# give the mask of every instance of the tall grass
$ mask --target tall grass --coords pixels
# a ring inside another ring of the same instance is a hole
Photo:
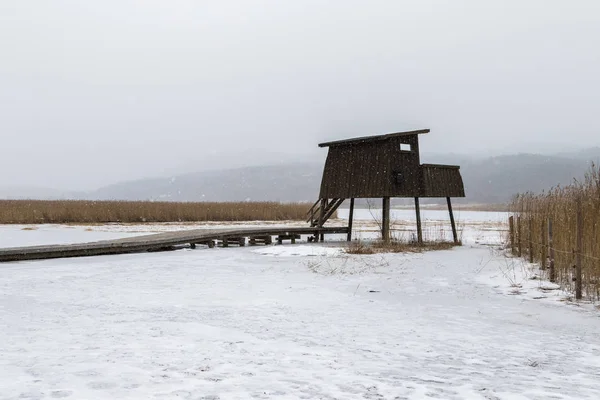
[[[556,277],[556,282],[569,291],[575,291],[575,268],[577,241],[577,211],[580,206],[583,217],[582,280],[583,297],[592,300],[600,300],[600,167],[592,164],[583,181],[575,181],[570,186],[553,188],[546,193],[538,194],[527,193],[518,195],[513,199],[510,209],[513,214],[521,218],[521,240],[524,256],[528,256],[529,238],[531,233],[533,259],[538,262],[547,257],[549,248],[545,246],[548,220],[552,220],[553,230],[553,242]]]
[[[417,253],[426,251],[443,250],[447,250],[460,245],[459,243],[444,241],[425,241],[421,244],[414,242],[408,242],[396,239],[388,242],[387,243],[382,240],[378,240],[370,242],[356,241],[350,243],[345,251],[349,254],[359,254],[363,255],[381,253],[401,253],[412,252]]]
[[[5,224],[79,223],[97,223],[120,222],[125,223],[158,222],[226,221],[249,221],[260,220],[264,221],[303,220],[311,204],[305,203],[293,203],[285,204],[274,202],[203,202],[199,203],[185,202],[100,201],[89,201],[67,200],[53,201],[31,200],[0,200],[0,223]]]

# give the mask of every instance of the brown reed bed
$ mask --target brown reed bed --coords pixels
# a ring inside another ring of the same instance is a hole
[[[38,200],[0,200],[0,224],[47,224],[59,223],[63,224],[120,223],[186,222],[211,221],[267,221],[304,220],[307,212],[311,205],[307,203],[249,202],[155,202],[133,201],[91,201],[69,200],[48,201]]]
[[[381,240],[377,240],[372,242],[366,242],[358,240],[351,242],[345,250],[349,254],[355,254],[364,255],[380,253],[418,253],[427,251],[448,250],[456,246],[460,246],[460,243],[456,244],[452,242],[444,241],[425,241],[421,244],[414,242],[409,242],[398,240],[392,240],[387,243]]]
[[[376,240],[357,240],[350,242],[348,246],[345,250],[347,254],[357,254],[364,255],[382,253],[418,253],[427,251],[448,250],[458,246],[462,246],[462,239],[455,243],[447,239],[447,235],[445,231],[445,227],[437,223],[429,224],[423,223],[422,236],[423,242],[419,244],[416,232],[410,229],[404,230],[392,229],[392,233],[393,237],[387,242],[382,239],[380,235]],[[462,238],[462,228],[458,228],[459,238]],[[375,221],[379,226],[378,232],[381,232],[381,226],[379,221]],[[399,222],[393,221],[392,226],[397,226]]]
[[[548,240],[548,225],[551,220],[554,258],[555,281],[568,291],[575,292],[577,254],[580,253],[582,276],[582,293],[584,299],[596,301],[600,300],[600,167],[592,164],[583,181],[575,181],[569,186],[552,188],[546,193],[538,194],[528,193],[516,195],[510,207],[516,225],[517,217],[520,217],[520,227],[515,226],[515,232],[521,232],[522,255],[527,258],[531,255],[533,260],[549,266],[550,258],[550,248]],[[577,235],[577,212],[580,212],[582,223],[582,231],[581,252],[578,248]],[[516,242],[514,252],[518,252]],[[517,233],[515,241],[519,241]]]

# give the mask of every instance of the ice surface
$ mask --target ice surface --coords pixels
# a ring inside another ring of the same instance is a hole
[[[78,242],[85,242],[189,229],[209,229],[248,228],[260,226],[285,227],[307,227],[304,221],[246,221],[240,222],[159,223],[130,224],[56,225],[49,224],[33,225],[0,225],[0,247],[11,247],[50,244],[64,244]],[[505,240],[508,213],[465,211],[455,215],[460,238],[464,243],[497,244]],[[448,240],[453,239],[447,211],[423,210],[423,231],[426,239],[436,240],[442,237]],[[379,237],[381,210],[356,209],[354,216],[354,239],[371,239]],[[416,233],[415,214],[410,210],[391,210],[391,224],[392,236],[405,240]],[[348,209],[339,209],[338,218],[328,221],[327,226],[347,226]],[[344,239],[346,235],[328,235],[326,239],[330,241],[338,241]]]
[[[136,233],[122,232],[114,232],[100,229],[100,226],[82,226],[56,225],[47,224],[43,225],[0,225],[0,247],[30,246],[48,244],[64,244],[95,241],[113,239],[136,235]]]
[[[332,247],[327,247],[317,244],[299,244],[301,245],[271,246],[259,247],[252,251],[262,255],[281,256],[337,256],[344,253],[344,248],[340,246]]]
[[[184,250],[169,252],[0,264],[0,399],[252,399],[599,399],[600,393],[600,316],[593,306],[577,308],[557,299],[563,295],[546,281],[529,279],[536,270],[510,261],[490,245],[499,242],[502,233],[481,226],[495,226],[493,221],[474,221],[465,227],[467,245],[447,251],[401,254],[350,255],[342,251],[343,242],[255,247]],[[36,234],[54,242],[63,230],[86,241],[88,235],[121,234],[118,228],[93,227],[92,233],[84,228],[47,227],[34,232],[4,227],[2,232],[17,231],[16,235]],[[361,234],[371,235],[372,223],[363,221]],[[548,298],[539,298],[545,286]],[[522,293],[510,293],[517,287]]]
[[[454,217],[457,222],[494,222],[507,223],[508,214],[504,212],[460,211],[454,209]],[[421,209],[421,217],[422,221],[438,221],[449,222],[449,211]],[[382,210],[375,208],[370,209],[366,208],[356,208],[354,211],[354,219],[359,220],[381,219]],[[416,214],[414,210],[408,209],[390,209],[390,220],[411,221],[416,221]],[[338,209],[338,218],[348,219],[349,209]]]

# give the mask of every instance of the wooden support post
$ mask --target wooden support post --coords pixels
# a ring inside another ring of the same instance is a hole
[[[577,201],[577,237],[576,260],[576,299],[578,300],[582,299],[582,264],[583,242],[583,218],[582,201],[580,196]]]
[[[356,199],[352,198],[350,200],[350,204],[348,222],[348,228],[347,241],[351,241],[352,237],[353,216],[354,210],[354,204],[355,200]]]
[[[249,244],[250,246],[254,246],[258,244],[261,244],[268,245],[272,243],[272,239],[271,235],[260,235],[256,236],[251,236],[249,240]]]
[[[456,227],[451,203],[451,198],[447,196],[447,202],[450,218],[453,236],[453,240],[455,244],[458,244],[458,239]]]
[[[509,220],[509,238],[510,242],[511,254],[515,255],[515,238],[514,221],[514,217],[510,215]]]
[[[541,248],[540,252],[541,264],[541,269],[545,271],[547,264],[547,238],[548,238],[546,226],[546,222],[543,218],[541,224]]]
[[[390,197],[383,197],[382,222],[382,238],[385,243],[389,243],[390,241]]]
[[[418,244],[423,244],[422,231],[421,219],[420,210],[419,198],[415,196],[415,208],[416,214],[417,230],[417,234]]]
[[[556,282],[555,265],[555,253],[553,245],[553,228],[552,219],[548,218],[548,234],[549,256],[550,257],[549,264],[549,278],[550,282]]]
[[[529,259],[529,263],[533,263],[534,262],[533,245],[533,218],[531,215],[528,220],[528,247]]]
[[[518,257],[522,257],[522,235],[521,222],[521,218],[519,215],[517,218],[517,246],[518,254],[517,252]]]
[[[292,233],[288,233],[284,234],[280,234],[276,239],[278,244],[282,244],[283,242],[283,240],[291,240],[291,243],[294,244],[296,243],[296,239],[301,239],[301,235],[300,234]]]

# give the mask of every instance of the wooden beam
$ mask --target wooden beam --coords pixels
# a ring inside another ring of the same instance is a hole
[[[385,243],[389,243],[390,239],[390,197],[384,197],[382,205],[383,205],[382,210],[382,238]]]
[[[325,214],[328,203],[328,199],[323,198],[321,201],[320,209],[320,213],[318,227],[321,228],[323,227],[325,220]],[[324,240],[324,234],[320,232],[320,241],[323,242]]]
[[[348,226],[348,230],[347,241],[351,241],[352,235],[353,217],[354,209],[354,205],[355,199],[351,197],[350,202]]]
[[[518,253],[517,252],[518,257],[522,257],[522,232],[521,219],[521,215],[517,216],[517,241],[518,241],[517,245]]]
[[[509,237],[511,249],[511,254],[514,255],[515,253],[515,236],[514,221],[514,217],[510,215],[509,220]]]
[[[417,232],[418,244],[423,244],[422,231],[421,219],[420,210],[419,198],[415,196],[415,208],[416,216],[417,228]]]
[[[451,224],[453,236],[454,243],[458,245],[458,238],[457,233],[454,216],[453,217],[453,212],[451,202],[451,198],[447,196],[447,202],[449,213]]]
[[[323,221],[321,226],[321,228],[324,224],[333,214],[343,202],[346,199],[339,198],[341,199],[335,199],[330,203],[328,205],[328,210],[325,211],[328,211],[324,214]]]
[[[319,215],[318,226],[319,228],[323,227],[325,214],[328,202],[328,200],[324,198],[320,200],[322,201],[321,202],[319,211]]]

